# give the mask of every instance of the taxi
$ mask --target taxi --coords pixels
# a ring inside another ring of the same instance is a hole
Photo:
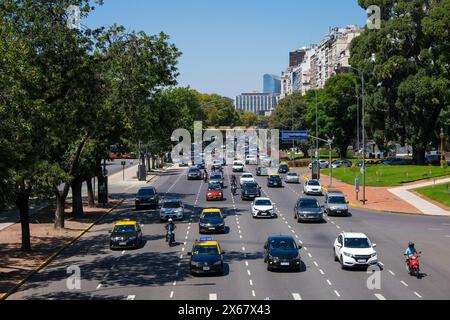
[[[223,254],[226,253],[222,251],[218,242],[214,240],[210,237],[206,237],[198,239],[194,242],[192,250],[188,254],[190,257],[190,275],[201,274],[217,274],[224,275],[224,267]]]
[[[213,209],[204,209],[200,215],[199,226],[199,231],[202,235],[202,233],[225,233],[225,223],[224,218],[220,209],[215,208]]]
[[[114,226],[110,236],[110,250],[128,248],[138,249],[142,242],[142,231],[140,226],[137,221],[127,220],[116,222]]]
[[[278,172],[281,173],[285,173],[289,172],[289,166],[287,162],[281,162],[279,166],[279,168]]]

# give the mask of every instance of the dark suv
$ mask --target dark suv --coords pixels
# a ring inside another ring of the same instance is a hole
[[[264,246],[264,262],[267,263],[267,270],[270,271],[274,269],[284,269],[291,270],[300,271],[301,267],[301,259],[299,251],[303,248],[297,244],[294,239],[290,236],[273,236],[268,238],[268,239]]]
[[[242,185],[241,190],[241,199],[244,200],[252,200],[258,197],[261,197],[261,189],[257,183],[253,182],[247,182]]]
[[[153,187],[144,187],[140,189],[139,190],[135,198],[135,204],[136,210],[138,210],[143,207],[148,206],[154,208],[158,208],[159,202],[159,196],[155,188]]]
[[[202,178],[202,174],[200,170],[197,166],[190,168],[187,174],[187,180],[201,180]]]

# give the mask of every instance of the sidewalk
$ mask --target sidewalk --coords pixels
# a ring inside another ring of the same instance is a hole
[[[426,186],[433,185],[433,181],[409,184],[398,188],[384,187],[366,187],[366,197],[367,201],[364,206],[361,201],[362,197],[362,187],[360,187],[359,197],[359,201],[356,200],[355,186],[347,184],[334,178],[332,189],[338,189],[343,192],[350,203],[352,207],[377,211],[400,213],[417,214],[445,216],[450,216],[450,212],[443,209],[424,199],[419,197],[408,191]],[[322,173],[321,180],[324,186],[328,189],[329,180],[329,176]],[[445,179],[436,180],[436,184],[449,182],[450,178]]]
[[[5,229],[19,222],[20,220],[20,214],[18,209],[11,209],[13,210],[8,210],[0,212],[0,231]],[[38,213],[47,207],[47,204],[39,204],[37,205],[30,205],[29,214],[31,216]]]

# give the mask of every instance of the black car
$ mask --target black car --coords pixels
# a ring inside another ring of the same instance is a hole
[[[241,199],[244,200],[252,200],[258,197],[261,197],[261,189],[257,183],[253,182],[246,182],[242,185],[241,190]]]
[[[207,209],[202,212],[200,217],[199,224],[199,234],[210,233],[225,233],[225,221],[219,209]]]
[[[202,178],[202,173],[198,167],[196,166],[190,168],[187,174],[187,179],[190,180],[201,180]]]
[[[268,177],[267,182],[267,186],[270,187],[282,187],[282,180],[280,176],[276,175],[272,175]]]
[[[219,183],[223,189],[224,187],[224,179],[223,174],[219,171],[212,171],[209,177],[209,182],[210,184]]]
[[[264,246],[264,262],[267,263],[267,270],[270,271],[275,269],[279,269],[300,271],[301,267],[301,258],[299,252],[302,246],[298,246],[294,239],[290,236],[273,236],[268,238],[268,239]]]
[[[137,222],[133,221],[121,221],[116,224],[111,232],[110,239],[110,250],[119,249],[131,248],[135,249],[139,248],[142,242],[142,231],[140,226]]]
[[[279,167],[278,172],[284,174],[289,172],[289,166],[285,164],[281,164]]]
[[[224,269],[223,252],[220,247],[217,241],[215,241],[210,238],[200,238],[200,241],[195,241],[191,252],[187,253],[190,257],[190,272],[192,275],[197,274],[218,274],[223,275],[225,270]]]
[[[136,210],[138,210],[146,206],[154,208],[158,208],[159,202],[159,196],[155,188],[153,187],[144,187],[140,189],[139,190],[135,199],[135,204]]]

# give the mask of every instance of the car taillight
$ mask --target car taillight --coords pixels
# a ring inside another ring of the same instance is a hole
[[[211,193],[206,194],[209,196],[210,196],[214,195]]]

